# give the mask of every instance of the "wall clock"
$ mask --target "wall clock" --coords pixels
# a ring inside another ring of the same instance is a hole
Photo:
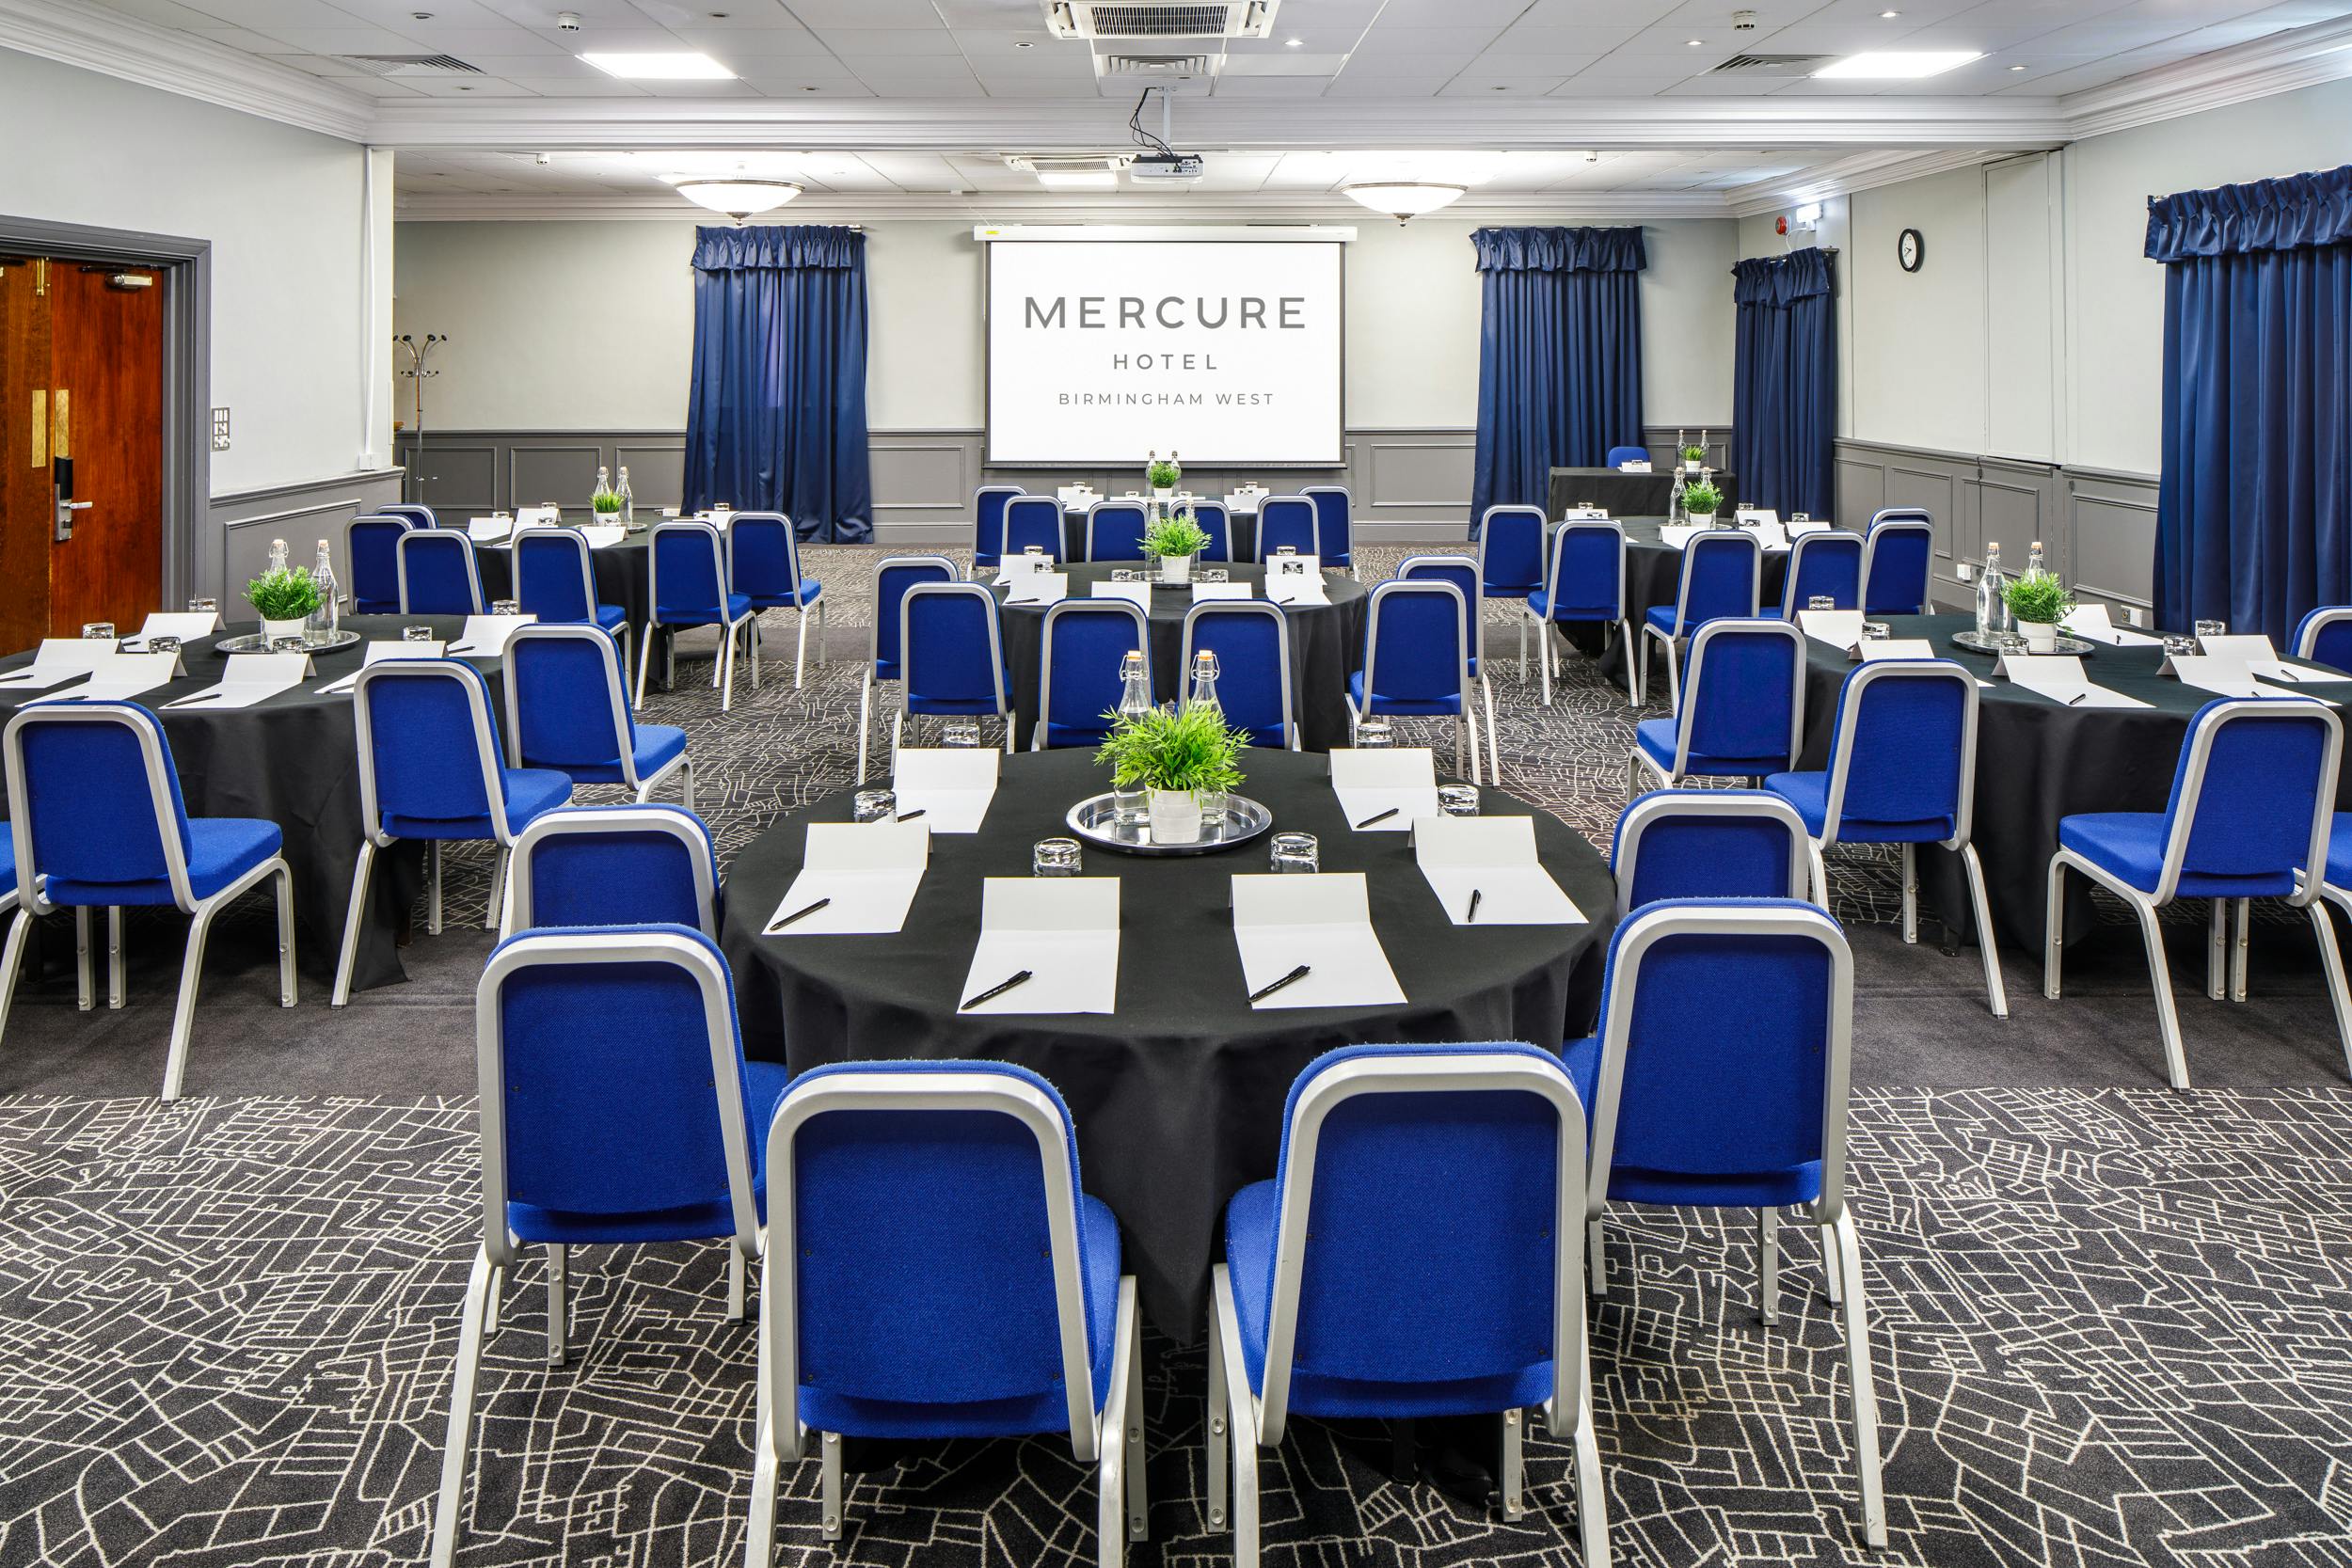
[[[1924,262],[1924,241],[1920,231],[1915,228],[1907,228],[1899,232],[1898,243],[1898,256],[1899,266],[1908,273],[1916,273]]]

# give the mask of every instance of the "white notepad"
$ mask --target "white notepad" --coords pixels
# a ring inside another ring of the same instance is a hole
[[[1267,599],[1277,604],[1287,606],[1326,605],[1330,602],[1320,572],[1305,575],[1269,572],[1264,581]]]
[[[1842,651],[1850,651],[1859,643],[1865,616],[1860,610],[1805,610],[1798,611],[1797,618],[1800,628],[1806,637]]]
[[[932,832],[963,834],[978,832],[998,785],[1000,752],[991,747],[924,749],[903,748],[897,752],[893,782],[898,815],[921,809]]]
[[[365,647],[362,669],[389,660],[440,658],[444,653],[444,642],[438,641],[370,641]],[[318,688],[320,694],[344,694],[354,690],[358,680],[358,672]]]
[[[1831,531],[1831,523],[1810,518],[1791,518],[1785,523],[1785,531],[1791,540],[1814,533]]]
[[[1894,659],[1931,659],[1937,657],[1931,641],[1925,639],[1889,639],[1859,641],[1848,653],[1851,659],[1864,663]]]
[[[1230,581],[1223,582],[1195,582],[1191,584],[1191,599],[1196,603],[1211,600],[1247,600],[1254,597],[1254,587],[1248,581]]]
[[[2265,684],[2245,663],[2229,657],[2176,656],[2167,658],[2162,673],[2176,676],[2184,685],[2229,697],[2274,697],[2302,695],[2341,706],[2335,699],[2319,696],[2316,691],[2296,691],[2282,686]]]
[[[514,531],[515,524],[513,519],[494,516],[469,519],[467,526],[468,534],[477,544],[491,544],[505,540]]]
[[[518,627],[534,623],[537,616],[526,613],[513,616],[468,615],[457,640],[447,644],[445,651],[450,656],[474,657],[501,656],[508,640]]]
[[[1068,576],[1061,572],[1016,572],[1006,577],[1008,590],[1005,603],[1009,605],[1047,606],[1060,602],[1067,596]]]
[[[1123,581],[1096,581],[1090,585],[1090,596],[1099,599],[1120,599],[1135,604],[1148,612],[1152,605],[1152,585],[1148,582]]]
[[[790,937],[850,934],[892,934],[900,930],[928,864],[930,828],[926,820],[904,823],[812,824],[807,826],[803,869],[762,926],[763,934]],[[777,921],[821,900],[830,900],[826,907],[773,931]]]
[[[1433,752],[1426,748],[1359,748],[1334,750],[1328,753],[1333,790],[1351,827],[1369,832],[1408,832],[1417,818],[1438,815]],[[1359,826],[1377,815],[1393,809],[1394,814],[1368,827]]]
[[[0,692],[43,690],[87,674],[117,652],[117,643],[111,639],[51,638],[40,641],[31,666],[0,675]]]
[[[1996,662],[1995,674],[2062,705],[2114,708],[2144,708],[2153,705],[2101,687],[2090,681],[2079,657],[2059,655],[2037,656],[2006,654]]]
[[[516,525],[517,529],[560,526],[562,522],[562,508],[557,505],[544,505],[535,507],[522,507],[517,509],[516,515]]]
[[[1435,815],[1415,823],[1414,843],[1417,864],[1454,925],[1581,925],[1586,918],[1538,862],[1532,818],[1525,816],[1454,817]],[[1470,911],[1473,894],[1477,895],[1475,916]]]
[[[1311,973],[1250,1006],[1257,1009],[1271,1009],[1398,1005],[1406,1000],[1369,919],[1368,885],[1362,873],[1323,873],[1314,875],[1237,874],[1232,879],[1234,930],[1248,994],[1253,995],[1304,963]]]
[[[586,541],[592,550],[610,547],[620,543],[626,535],[625,527],[607,525],[584,525],[578,531]]]
[[[959,1011],[963,1016],[1008,1014],[1107,1014],[1116,1010],[1120,948],[1120,880],[1112,877],[988,878],[983,886],[982,929],[959,1000],[970,1000],[1025,971],[1030,978],[984,1003]]]
[[[1686,548],[1691,538],[1702,530],[1694,526],[1665,524],[1660,526],[1660,535],[1662,543],[1677,550]]]
[[[1646,474],[1653,472],[1653,464],[1647,460],[1625,462],[1617,465],[1617,472]]]
[[[2328,684],[2341,683],[2347,678],[2342,673],[2280,659],[2268,637],[2261,635],[2210,637],[2201,641],[2200,653],[2210,658],[2238,663],[2255,679],[2292,686],[2307,683]]]
[[[210,636],[221,629],[221,619],[217,611],[170,612],[158,611],[148,614],[137,635],[123,641],[122,651],[128,653],[143,652],[150,639],[158,636],[174,637],[185,641]]]
[[[93,669],[91,679],[72,695],[89,700],[127,700],[162,686],[185,673],[179,653],[118,652]]]
[[[1781,525],[1776,521],[1741,525],[1741,531],[1757,540],[1761,549],[1768,553],[1786,551],[1788,547],[1788,536]]]
[[[2120,646],[2141,646],[2160,643],[2160,638],[2114,626],[2108,607],[2103,604],[2079,604],[2058,624],[2064,631],[2087,641]]]
[[[168,709],[200,706],[215,710],[249,707],[278,693],[298,688],[310,673],[312,660],[308,653],[255,653],[230,655],[222,680],[212,687],[163,705]]]

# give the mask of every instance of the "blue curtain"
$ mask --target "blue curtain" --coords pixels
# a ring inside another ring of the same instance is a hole
[[[1600,465],[1613,444],[1642,444],[1642,408],[1639,273],[1646,265],[1641,229],[1516,228],[1477,230],[1471,238],[1483,284],[1478,421],[1470,522],[1472,535],[1487,506],[1507,503],[1547,504],[1550,467]]]
[[[840,226],[758,226],[746,228],[699,227],[695,254],[695,325],[686,440],[684,500],[691,511],[723,499],[739,509],[781,511],[790,516],[803,540],[862,542],[870,538],[872,511],[866,403],[867,309],[863,234]]]
[[[1828,517],[1835,515],[1834,447],[1836,412],[1836,335],[1832,257],[1817,247],[1805,247],[1779,257],[1744,259],[1734,266],[1736,312],[1734,416],[1730,452],[1741,504]]]
[[[2145,255],[2166,264],[2161,464],[2154,569],[2157,623],[2168,630],[2185,631],[2197,618],[2225,620],[2233,632],[2263,632],[2280,644],[2303,613],[2314,606],[2352,604],[2352,165],[2331,170],[2151,199]]]

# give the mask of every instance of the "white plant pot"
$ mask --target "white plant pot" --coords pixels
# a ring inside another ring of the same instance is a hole
[[[1164,555],[1159,558],[1161,582],[1171,584],[1184,584],[1190,581],[1194,559],[1191,555]]]
[[[1152,839],[1154,844],[1171,845],[1199,843],[1202,832],[1201,810],[1197,791],[1154,790],[1149,791],[1149,811]]]
[[[1688,515],[1690,526],[1701,528],[1711,528],[1715,522],[1715,514],[1710,513],[1707,514],[1692,513]]]
[[[2050,654],[2055,652],[2058,628],[2055,624],[2021,621],[2017,623],[2030,654]]]
[[[1685,460],[1683,467],[1686,474],[1695,474],[1701,471],[1702,463],[1697,461]]]
[[[263,636],[272,642],[280,638],[301,636],[305,631],[308,622],[308,616],[280,620],[262,619],[261,623]]]
[[[1176,493],[1173,487],[1161,488],[1156,486],[1152,493],[1154,500],[1164,505],[1173,499]]]

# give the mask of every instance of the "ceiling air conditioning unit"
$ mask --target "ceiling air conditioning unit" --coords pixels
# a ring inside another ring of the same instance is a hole
[[[1136,153],[1119,152],[1115,153],[1063,153],[1003,154],[1003,161],[1010,169],[1036,174],[1117,174],[1125,170],[1136,161]]]
[[[1042,0],[1047,27],[1057,38],[1124,40],[1191,39],[1259,39],[1270,35],[1280,0],[1209,0],[1205,3],[1174,3],[1170,0]]]

